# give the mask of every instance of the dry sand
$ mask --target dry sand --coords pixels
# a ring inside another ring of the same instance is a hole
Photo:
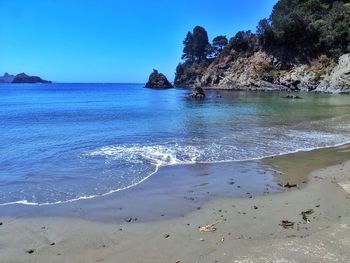
[[[162,220],[153,220],[125,222],[118,221],[93,220],[89,217],[80,216],[49,216],[33,215],[33,211],[27,216],[21,214],[22,207],[17,207],[19,217],[14,212],[8,213],[4,207],[0,208],[0,251],[0,262],[80,262],[84,263],[95,262],[174,262],[334,262],[350,262],[350,160],[350,145],[340,147],[265,159],[263,163],[276,169],[276,182],[298,184],[298,188],[293,188],[282,193],[267,194],[250,198],[216,197],[207,200],[200,208],[181,216],[176,216]],[[198,227],[216,223],[214,232],[200,232]],[[282,220],[287,220],[295,223],[293,227],[287,229],[280,226]],[[152,210],[156,204],[149,204],[148,208]],[[162,191],[157,198],[165,197]],[[120,210],[116,205],[115,214]],[[302,212],[307,211],[305,215],[303,220]]]

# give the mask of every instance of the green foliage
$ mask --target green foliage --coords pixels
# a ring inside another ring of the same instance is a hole
[[[198,26],[196,26],[193,30],[193,32],[188,32],[188,33],[183,43],[184,45],[183,54],[182,58],[186,60],[194,61],[195,60],[205,60],[210,52],[211,48],[210,44],[209,44],[207,31],[202,27]]]
[[[344,1],[324,0],[280,0],[274,7],[270,19],[271,23],[267,23],[265,19],[258,24],[257,33],[262,41],[269,48],[282,47],[289,50],[293,53],[307,58],[316,56],[322,53],[328,54],[333,57],[337,57],[342,54],[350,51],[349,47],[350,39],[350,7],[349,0]]]
[[[232,50],[239,53],[249,54],[259,49],[263,49],[270,52],[280,60],[282,68],[287,68],[295,63],[307,62],[324,54],[336,60],[342,54],[350,52],[350,0],[279,0],[272,10],[271,16],[267,19],[260,20],[256,30],[256,35],[249,31],[239,31],[229,42],[225,36],[218,36],[213,39],[212,46],[208,41],[208,35],[204,27],[196,26],[193,31],[188,33],[184,41],[183,58],[186,64],[193,64],[193,62],[211,62],[211,59],[217,57],[220,53],[231,54]],[[177,69],[178,76],[182,74],[184,70],[184,65],[180,65]],[[192,74],[192,71],[187,74]]]
[[[212,44],[212,56],[215,57],[221,52],[225,49],[224,48],[228,45],[228,40],[226,36],[223,36],[221,35],[214,38]]]
[[[342,2],[335,2],[331,10],[325,17],[319,29],[320,35],[320,43],[329,54],[334,57],[338,57],[345,53],[350,52],[350,9],[345,6]]]
[[[254,45],[255,35],[250,31],[240,31],[230,40],[230,44],[235,51],[240,52],[245,52],[251,49]]]

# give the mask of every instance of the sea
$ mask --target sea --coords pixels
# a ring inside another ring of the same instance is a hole
[[[55,84],[0,84],[0,207],[14,204],[35,205],[49,205],[94,198],[125,190],[142,183],[156,173],[160,167],[201,163],[238,162],[344,144],[350,142],[350,97],[346,95],[336,95],[301,93],[297,94],[303,99],[285,99],[286,93],[281,92],[252,92],[215,90],[207,91],[207,98],[202,101],[188,99],[189,89],[175,89],[157,90],[144,88],[144,84]]]

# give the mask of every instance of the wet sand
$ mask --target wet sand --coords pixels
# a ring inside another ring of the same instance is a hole
[[[304,152],[249,162],[196,165],[184,167],[169,167],[134,189],[101,198],[57,206],[38,207],[13,206],[0,208],[0,253],[1,262],[263,262],[349,262],[350,228],[350,145],[340,147]],[[215,232],[200,232],[198,227],[215,224]],[[283,220],[292,222],[288,228],[281,226]],[[290,189],[278,186],[288,184],[297,186]]]

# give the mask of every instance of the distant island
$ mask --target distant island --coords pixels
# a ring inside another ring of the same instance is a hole
[[[177,66],[174,85],[178,87],[194,87],[198,86],[210,88],[248,90],[277,90],[300,91],[314,91],[336,93],[350,93],[350,1],[332,1],[314,0],[298,1],[280,0],[274,7],[270,17],[259,22],[256,33],[249,31],[241,31],[229,40],[224,36],[217,36],[209,43],[207,31],[202,27],[198,26],[188,33],[184,41],[183,62]]]
[[[24,73],[16,74],[18,75],[13,75],[6,73],[1,77],[0,78],[0,83],[51,83],[51,81],[45,80],[37,76],[30,76]]]

